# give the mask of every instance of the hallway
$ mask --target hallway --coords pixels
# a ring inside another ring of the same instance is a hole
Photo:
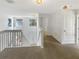
[[[45,37],[45,39],[44,48],[42,49],[39,47],[35,47],[21,48],[16,48],[10,49],[6,49],[0,53],[0,59],[79,59],[79,49],[76,47],[69,45],[71,46],[67,45],[62,45],[53,38],[50,36],[49,36]]]

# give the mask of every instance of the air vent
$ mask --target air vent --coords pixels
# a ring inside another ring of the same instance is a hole
[[[5,0],[9,3],[14,3],[16,1],[14,0]]]

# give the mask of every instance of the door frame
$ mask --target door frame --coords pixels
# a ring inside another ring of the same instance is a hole
[[[77,46],[79,42],[78,41],[78,34],[79,36],[78,31],[78,23],[79,25],[78,20],[78,15],[77,17],[78,10],[74,10],[75,18],[75,43]]]

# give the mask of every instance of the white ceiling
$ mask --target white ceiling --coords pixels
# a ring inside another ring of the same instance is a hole
[[[33,12],[46,13],[52,13],[58,10],[61,10],[62,8],[65,4],[69,4],[70,5],[70,9],[79,9],[79,0],[45,0],[43,4],[41,5],[39,5],[35,4],[35,0],[15,0],[15,3],[7,3],[6,0],[0,0],[0,10],[5,10],[3,11],[12,10],[18,10],[22,11]]]

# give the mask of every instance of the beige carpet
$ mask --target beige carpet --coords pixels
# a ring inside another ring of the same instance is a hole
[[[49,36],[45,37],[45,39],[44,48],[42,49],[39,47],[35,47],[21,48],[16,48],[10,49],[6,49],[2,52],[0,54],[0,59],[79,59],[79,49],[76,47],[72,45],[68,46],[70,45],[62,45],[53,38]]]

